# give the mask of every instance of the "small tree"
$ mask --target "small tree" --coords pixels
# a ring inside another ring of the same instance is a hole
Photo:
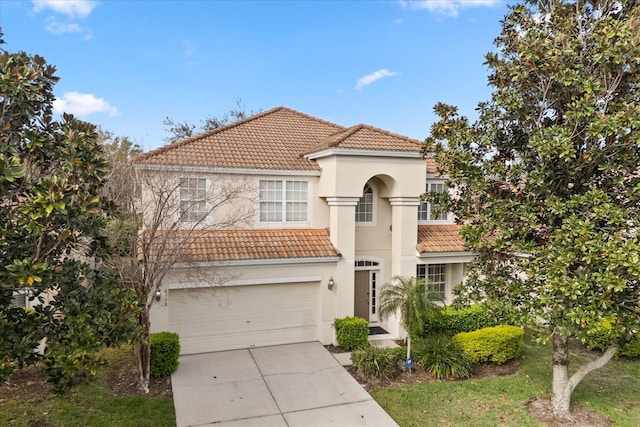
[[[226,113],[217,116],[213,115],[209,115],[205,119],[201,121],[201,126],[199,127],[195,124],[186,121],[182,122],[178,122],[168,116],[163,120],[163,124],[170,135],[164,139],[168,143],[188,138],[198,133],[206,132],[226,125],[232,122],[240,120],[254,114],[253,110],[247,114],[246,108],[241,98],[237,98],[235,107],[231,107]]]
[[[108,187],[109,191],[120,207],[118,215],[110,224],[109,235],[113,246],[119,249],[117,254],[106,261],[117,272],[126,287],[134,291],[142,308],[137,319],[144,332],[142,340],[135,346],[140,388],[148,393],[150,374],[150,311],[165,278],[177,264],[190,264],[189,254],[192,243],[201,235],[211,231],[238,227],[253,217],[253,189],[248,181],[230,177],[216,176],[214,185],[204,191],[205,208],[194,218],[190,212],[190,207],[180,200],[182,171],[165,167],[145,169],[145,165],[132,160],[131,156],[140,152],[127,138],[109,139],[112,180],[122,184]],[[197,273],[198,268],[193,268],[197,280],[221,283],[227,279],[219,270],[216,276],[210,269],[206,275]]]
[[[465,284],[472,298],[509,306],[534,327],[542,341],[551,340],[553,348],[552,408],[558,417],[569,417],[571,394],[584,376],[607,363],[617,350],[617,345],[638,334],[640,327],[640,143],[640,7],[637,2],[544,0],[515,5],[504,19],[502,34],[495,40],[500,52],[486,55],[490,85],[494,89],[491,101],[479,105],[479,119],[471,125],[451,106],[439,104],[434,108],[439,117],[425,143],[424,154],[437,150],[437,162],[448,177],[453,196],[438,194],[439,200],[464,223],[463,236],[469,248],[477,253],[476,262]],[[588,340],[601,329],[606,321],[618,343],[569,375],[569,338]]]
[[[440,308],[435,302],[440,299],[428,291],[427,283],[425,279],[417,279],[413,277],[408,278],[404,277],[396,277],[397,284],[393,285],[387,285],[381,290],[380,299],[379,315],[382,320],[388,319],[390,316],[395,315],[399,312],[401,317],[400,321],[407,334],[407,361],[411,355],[411,341],[412,335],[420,336],[424,331],[424,324],[427,316],[436,316],[440,314]]]

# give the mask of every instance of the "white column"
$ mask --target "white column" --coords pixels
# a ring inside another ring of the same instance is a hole
[[[355,249],[355,208],[358,202],[359,198],[351,197],[328,197],[327,199],[330,209],[330,239],[332,243],[340,252],[342,256],[336,267],[336,273],[333,277],[336,284],[333,292],[336,292],[336,317],[340,318],[348,316],[353,316],[354,310],[354,271]]]
[[[391,254],[392,262],[391,269],[392,277],[399,276],[403,276],[408,277],[415,276],[417,260],[416,255],[417,236],[418,230],[417,211],[420,201],[418,197],[392,197],[389,199],[392,207],[392,246]]]

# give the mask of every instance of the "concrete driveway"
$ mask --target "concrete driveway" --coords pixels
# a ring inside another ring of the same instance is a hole
[[[351,376],[319,342],[305,343],[182,356],[177,372],[172,375],[173,397],[178,427],[192,426],[247,427],[374,426],[379,427],[398,426],[393,420]]]

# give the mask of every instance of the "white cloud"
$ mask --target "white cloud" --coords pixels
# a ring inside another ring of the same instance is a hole
[[[364,76],[357,81],[355,88],[359,90],[366,86],[367,86],[382,78],[387,77],[394,76],[398,74],[397,72],[391,71],[385,68],[386,69],[381,69],[369,74]]]
[[[43,11],[47,11],[52,12],[56,16],[49,16],[46,20],[46,30],[55,35],[70,34],[82,34],[85,41],[92,38],[92,33],[90,29],[80,25],[75,21],[87,18],[95,7],[97,2],[93,0],[32,0],[33,6],[33,12],[37,13]],[[60,15],[63,15],[60,20]]]
[[[82,27],[75,23],[63,23],[58,21],[54,19],[48,20],[46,30],[54,34],[78,33],[83,31]]]
[[[73,114],[79,116],[84,116],[96,113],[106,112],[111,116],[120,114],[117,109],[109,104],[109,102],[102,98],[98,98],[92,94],[84,94],[74,91],[72,92],[68,92],[63,95],[62,99],[58,98],[53,102],[54,113],[55,112],[60,114],[64,112]]]
[[[424,9],[439,14],[452,17],[456,17],[458,14],[460,9],[470,7],[485,7],[497,4],[501,0],[399,0],[403,7],[407,7],[413,9]]]
[[[57,13],[63,14],[72,19],[79,18],[87,18],[98,3],[94,0],[32,0],[34,7],[34,12],[39,12],[46,9],[49,9]]]

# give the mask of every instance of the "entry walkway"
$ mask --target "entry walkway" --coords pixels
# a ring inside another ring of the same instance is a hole
[[[313,342],[184,356],[180,357],[180,365],[172,377],[173,396],[177,422],[177,426],[255,427],[374,426],[379,427],[398,426],[393,420],[351,376],[319,342]]]

